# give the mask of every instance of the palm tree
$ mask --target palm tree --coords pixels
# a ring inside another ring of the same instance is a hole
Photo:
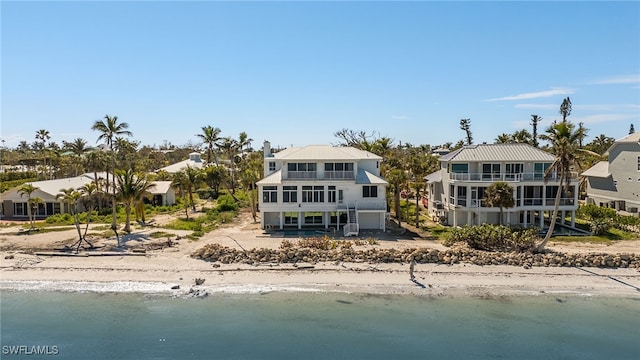
[[[513,194],[514,188],[505,182],[499,181],[489,186],[485,191],[484,199],[486,203],[489,207],[499,207],[500,211],[499,220],[499,225],[503,225],[503,208],[512,208],[515,204]]]
[[[208,125],[201,128],[203,133],[195,135],[201,138],[204,144],[206,144],[207,150],[207,160],[210,164],[212,159],[213,158],[216,165],[218,165],[218,160],[215,154],[215,148],[217,144],[220,139],[219,134],[220,136],[221,131],[219,128]]]
[[[562,122],[566,122],[567,117],[571,114],[572,109],[572,105],[571,101],[569,97],[568,97],[563,100],[559,111],[563,118]]]
[[[172,178],[171,187],[178,189],[181,194],[182,194],[185,212],[186,217],[187,221],[189,219],[188,212],[189,204],[187,200],[187,196],[185,190],[187,182],[185,170],[174,173]]]
[[[498,144],[507,144],[512,142],[513,141],[512,136],[511,134],[503,133],[502,133],[495,139],[495,143]]]
[[[112,172],[113,182],[112,207],[112,221],[111,228],[116,235],[118,247],[120,244],[119,237],[117,231],[117,223],[116,214],[117,210],[116,197],[116,186],[114,172],[115,174],[115,157],[113,152],[114,148],[114,140],[116,136],[129,136],[133,135],[130,131],[126,130],[129,126],[126,122],[118,123],[118,119],[117,116],[113,116],[105,115],[104,120],[98,120],[93,124],[92,129],[101,133],[97,140],[98,141],[104,141],[109,148],[110,152],[111,162],[110,171]],[[107,171],[107,187],[106,192],[109,193],[108,177],[109,175]]]
[[[32,204],[32,197],[31,197],[34,192],[40,188],[36,187],[29,183],[26,184],[22,185],[18,190],[18,195],[19,193],[22,198],[23,194],[27,196],[27,213],[30,223],[30,230],[35,228],[34,225],[34,220],[32,216],[32,210],[31,212]]]
[[[537,115],[532,114],[531,116],[532,134],[532,141],[533,141],[532,145],[537,148],[539,146],[537,128],[539,123],[542,119],[542,117]]]
[[[46,159],[47,161],[46,152],[46,143],[51,137],[50,138],[50,133],[49,131],[44,129],[41,129],[37,131],[35,136],[36,140],[40,140],[41,142],[39,145],[43,153],[43,175],[47,168],[47,164]]]
[[[67,206],[70,213],[74,219],[74,223],[78,233],[79,238],[77,242],[72,246],[76,248],[76,253],[78,253],[81,245],[84,240],[80,226],[80,223],[77,209],[77,205],[78,201],[82,198],[82,193],[78,191],[71,187],[72,188],[66,188],[60,189],[60,193],[55,197],[64,202]],[[93,245],[87,241],[92,248]]]
[[[123,202],[125,209],[125,226],[123,230],[127,233],[131,233],[130,220],[130,216],[132,205],[143,198],[154,185],[148,179],[147,174],[136,174],[133,169],[129,169],[125,170],[116,171],[117,185],[117,197]]]
[[[461,119],[460,122],[460,128],[466,133],[467,145],[471,145],[473,141],[473,139],[472,134],[470,130],[470,126],[471,122],[469,118],[465,118],[467,119]]]
[[[255,183],[261,179],[263,170],[263,160],[262,155],[258,152],[253,152],[243,159],[240,165],[241,170],[240,175],[240,179],[242,186],[246,192],[250,203],[251,211],[254,222],[257,222],[257,206],[258,202],[257,191]]]
[[[85,238],[88,231],[89,225],[91,221],[91,215],[93,211],[94,207],[93,205],[94,201],[94,197],[99,191],[99,183],[97,180],[95,181],[84,185],[78,189],[82,194],[85,200],[84,206],[87,211],[87,222],[83,236]]]
[[[545,247],[553,232],[558,214],[559,206],[562,193],[570,191],[570,185],[572,178],[571,171],[574,166],[580,166],[578,159],[579,154],[586,154],[594,156],[599,155],[587,150],[579,148],[579,140],[582,135],[580,129],[576,129],[574,124],[567,121],[553,124],[546,130],[546,134],[540,135],[540,138],[549,142],[552,151],[555,155],[555,160],[545,172],[545,180],[548,180],[551,173],[556,173],[559,183],[555,199],[553,213],[548,230],[543,240],[538,246],[538,250],[542,250]]]
[[[63,146],[73,153],[76,158],[75,175],[78,176],[78,165],[82,167],[84,173],[83,161],[84,155],[88,152],[93,150],[93,148],[89,147],[85,139],[80,138],[76,138],[71,142],[67,142],[63,141]]]
[[[393,191],[394,201],[394,210],[398,221],[398,225],[401,226],[401,220],[400,193],[402,190],[408,179],[406,172],[400,168],[393,168],[385,174],[387,180],[391,186],[391,190]]]
[[[243,155],[247,152],[251,152],[251,142],[254,140],[251,138],[249,138],[246,132],[241,132],[239,135],[239,139],[237,142],[237,144],[240,154]]]
[[[235,160],[238,153],[239,148],[238,143],[235,139],[228,137],[224,137],[218,144],[218,146],[226,156],[229,162],[229,183],[228,188],[231,190],[232,194],[235,194],[236,185],[235,170]]]

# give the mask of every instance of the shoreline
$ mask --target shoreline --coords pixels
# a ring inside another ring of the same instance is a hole
[[[40,263],[20,268],[1,266],[0,291],[95,293],[135,293],[182,297],[204,297],[208,295],[231,294],[259,294],[275,292],[290,293],[301,292],[400,295],[443,298],[457,298],[461,297],[480,298],[538,296],[613,297],[640,299],[640,271],[635,269],[579,268],[554,267],[526,269],[507,265],[483,266],[464,264],[449,265],[423,264],[416,266],[414,283],[409,278],[408,266],[401,264],[379,264],[375,267],[364,263],[343,263],[338,265],[328,263],[287,265],[277,264],[257,266],[233,264],[220,266],[216,268],[205,262],[194,260],[192,266],[169,269],[149,265],[131,264],[120,266],[116,264],[77,264],[92,266],[59,267],[54,264],[47,266]],[[206,280],[202,285],[194,285],[195,278]],[[150,259],[140,258],[140,263]]]

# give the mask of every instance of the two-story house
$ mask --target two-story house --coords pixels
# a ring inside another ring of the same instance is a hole
[[[640,133],[633,133],[616,141],[607,151],[609,161],[601,161],[582,173],[586,180],[587,203],[613,208],[617,210],[637,214],[640,208]]]
[[[360,229],[369,229],[384,230],[387,212],[386,193],[387,182],[380,176],[381,157],[372,153],[351,147],[337,147],[325,145],[315,145],[288,148],[273,154],[269,142],[264,142],[264,178],[257,183],[259,194],[259,206],[261,213],[261,225],[263,229],[274,229],[333,228],[337,230],[342,229],[345,235],[357,235]]]
[[[554,156],[544,151],[527,144],[478,144],[463,147],[439,158],[441,169],[425,177],[429,187],[428,209],[431,215],[439,217],[452,226],[491,224],[499,224],[500,208],[486,206],[484,199],[486,190],[493,182],[504,181],[514,188],[515,207],[503,209],[503,224],[513,225],[545,227],[545,218],[549,218],[554,208],[555,197],[559,188],[559,180],[556,173],[551,173],[545,180],[545,171],[554,162]],[[571,226],[575,226],[575,212],[578,206],[577,196],[578,179],[576,174],[572,174],[569,193],[563,190],[559,209],[563,220],[569,211],[571,218]]]

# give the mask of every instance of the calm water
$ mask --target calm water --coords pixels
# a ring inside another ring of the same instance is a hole
[[[523,297],[503,299],[434,299],[405,296],[309,293],[231,294],[216,294],[203,299],[127,294],[20,292],[3,291],[1,295],[1,325],[2,359],[17,359],[25,356],[8,354],[9,346],[49,346],[50,353],[55,349],[59,355],[26,356],[33,359],[305,359],[635,359],[640,358],[640,301],[636,299],[601,299],[582,297]]]

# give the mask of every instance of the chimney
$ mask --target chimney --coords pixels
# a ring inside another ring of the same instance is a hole
[[[271,153],[271,149],[270,142],[266,140],[265,139],[263,146],[264,158],[271,157],[274,155]]]

